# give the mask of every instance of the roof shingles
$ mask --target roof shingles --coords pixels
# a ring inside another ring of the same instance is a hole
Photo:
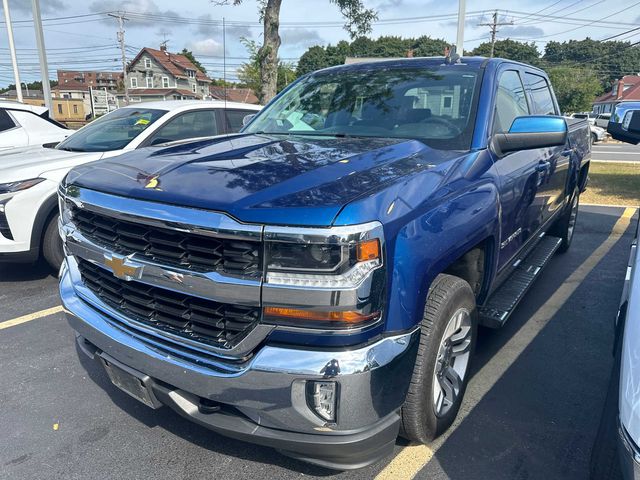
[[[211,82],[211,79],[208,77],[185,56],[184,55],[171,53],[167,51],[153,49],[145,46],[136,56],[131,63],[131,65],[135,65],[144,52],[150,56],[171,74],[177,77],[187,77],[187,70],[195,71],[195,76],[198,81]]]

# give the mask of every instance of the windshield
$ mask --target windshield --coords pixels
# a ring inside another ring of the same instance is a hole
[[[408,138],[420,140],[434,148],[447,149],[469,149],[471,140],[475,105],[474,94],[477,87],[477,71],[457,65],[431,68],[376,68],[351,71],[336,70],[317,73],[303,79],[286,91],[269,107],[262,111],[243,132],[254,133]]]
[[[147,128],[166,113],[166,110],[160,110],[140,108],[122,108],[95,120],[70,136],[59,144],[56,148],[62,150],[84,152],[99,152],[123,149],[135,138]]]

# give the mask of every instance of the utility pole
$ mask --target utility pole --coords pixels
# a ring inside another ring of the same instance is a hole
[[[120,43],[122,60],[123,74],[123,79],[125,95],[125,104],[129,105],[130,101],[128,88],[127,67],[126,63],[125,40],[124,42],[125,36],[124,23],[127,19],[122,13],[114,14],[109,13],[108,15],[117,19],[118,20],[119,28],[117,35],[118,42]]]
[[[33,19],[36,37],[36,42],[38,50],[44,100],[45,104],[49,111],[49,115],[53,116],[52,100],[47,61],[46,52],[44,42],[44,37],[39,0],[32,0]]]
[[[9,47],[13,70],[17,99],[19,102],[23,102],[22,92],[16,53],[11,20],[9,9],[8,0],[3,0],[3,8],[8,37]]]
[[[456,53],[461,57],[463,56],[464,30],[466,11],[465,0],[459,0],[458,25],[457,30],[456,49]]]
[[[492,23],[481,23],[477,26],[489,26],[491,31],[491,50],[490,57],[494,57],[494,51],[496,39],[496,35],[498,31],[499,26],[509,25],[513,25],[513,21],[507,22],[498,22],[498,12],[497,10],[492,14]]]

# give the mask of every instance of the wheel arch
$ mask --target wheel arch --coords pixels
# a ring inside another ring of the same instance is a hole
[[[57,193],[47,198],[41,205],[36,215],[32,230],[30,244],[32,250],[36,250],[41,254],[43,236],[48,223],[55,214],[58,213],[58,198]]]

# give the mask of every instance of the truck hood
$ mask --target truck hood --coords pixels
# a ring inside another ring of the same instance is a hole
[[[69,169],[75,166],[103,158],[104,152],[71,152],[38,146],[33,146],[18,149],[14,149],[10,152],[5,152],[0,155],[0,183],[4,183],[43,176],[46,172],[65,168]]]
[[[407,174],[460,155],[460,152],[435,151],[417,140],[382,138],[344,138],[309,136],[260,135],[222,137],[161,148],[146,148],[76,168],[67,176],[67,183],[91,189],[133,198],[225,212],[244,222],[318,226],[330,225],[343,206],[357,198],[371,193]]]

